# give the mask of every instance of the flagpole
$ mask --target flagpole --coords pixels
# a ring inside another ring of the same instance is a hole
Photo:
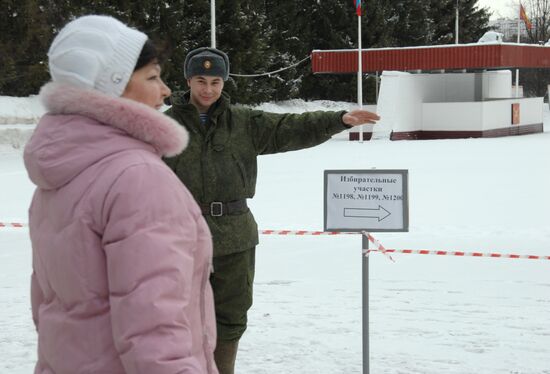
[[[215,7],[215,0],[211,0],[211,46],[212,48],[216,48],[216,26]]]
[[[517,44],[520,44],[520,32],[521,12],[521,1],[519,1],[519,7],[517,27]],[[519,96],[519,68],[516,69],[515,84],[515,97],[518,98]]]
[[[455,27],[455,44],[459,44],[459,4],[458,0],[456,2],[456,8]]]
[[[357,93],[359,109],[363,109],[363,103],[362,90],[363,92],[362,83],[362,42],[361,19],[361,15],[358,15],[358,73],[357,78],[358,82],[357,87],[358,93]],[[363,125],[360,125],[359,132],[360,130],[360,140],[361,144],[364,141],[363,136]]]
[[[361,255],[362,259],[362,374],[370,374],[370,365],[369,361],[370,357],[369,350],[369,298],[368,294],[369,290],[368,274],[369,264],[369,258],[363,254],[363,251]],[[360,109],[363,109],[362,86],[362,53],[361,10],[361,0],[355,0],[357,14],[358,16],[358,71],[357,76],[358,82],[357,86],[358,92],[358,104]],[[368,240],[364,234],[362,237],[362,246],[363,250],[368,249]],[[360,142],[363,143],[363,125],[359,125],[360,137]]]

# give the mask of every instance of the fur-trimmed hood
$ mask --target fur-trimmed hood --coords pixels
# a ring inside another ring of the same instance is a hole
[[[72,86],[51,82],[42,87],[40,94],[40,98],[49,114],[79,114],[97,121],[123,130],[133,137],[150,144],[163,156],[169,157],[181,153],[188,143],[188,134],[185,128],[169,117],[141,103],[125,98],[113,98],[95,90],[86,90]]]
[[[132,149],[144,149],[162,156],[173,156],[182,152],[188,144],[188,134],[185,128],[169,117],[141,103],[120,97],[113,98],[94,90],[88,90],[52,82],[43,86],[40,92],[40,98],[47,111],[40,121],[31,139],[25,148],[24,160],[31,180],[40,187],[48,189],[62,186],[87,167],[110,155]]]

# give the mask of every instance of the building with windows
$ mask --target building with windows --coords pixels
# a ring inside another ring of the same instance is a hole
[[[493,30],[499,32],[503,34],[503,38],[505,42],[517,42],[518,19],[513,19],[501,18],[499,19],[489,21],[489,27]],[[527,30],[524,22],[520,21],[520,37],[522,41],[528,38]],[[535,26],[533,24],[533,29]]]

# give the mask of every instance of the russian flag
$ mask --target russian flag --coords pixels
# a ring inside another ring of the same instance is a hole
[[[354,0],[355,2],[356,12],[357,16],[361,16],[361,0]]]

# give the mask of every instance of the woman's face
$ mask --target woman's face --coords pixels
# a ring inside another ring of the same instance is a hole
[[[123,97],[142,103],[158,110],[163,106],[164,100],[166,97],[170,96],[171,91],[162,80],[160,76],[161,70],[160,65],[155,61],[153,61],[148,64],[135,71],[132,75],[121,97]]]

